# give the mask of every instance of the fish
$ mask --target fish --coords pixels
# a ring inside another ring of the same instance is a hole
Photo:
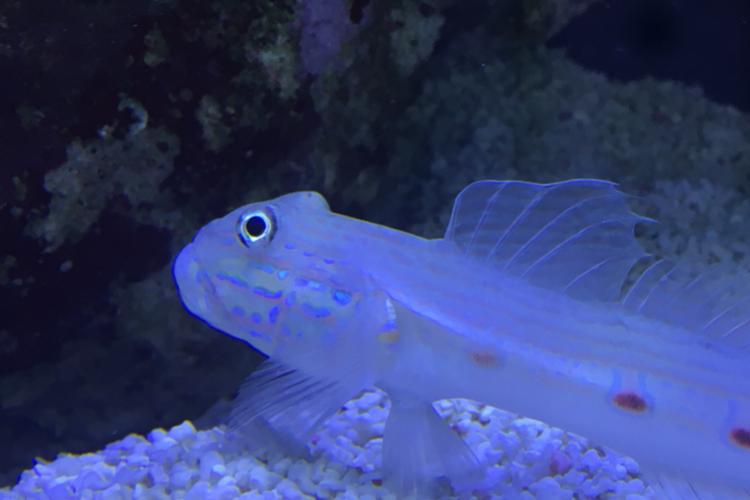
[[[382,472],[386,486],[404,496],[428,497],[437,477],[457,482],[481,481],[484,466],[470,447],[438,417],[432,402],[450,398],[466,398],[536,419],[588,438],[638,461],[645,477],[662,498],[744,498],[750,490],[750,302],[742,286],[712,270],[701,271],[648,254],[635,237],[636,225],[656,222],[631,210],[628,196],[613,182],[597,179],[574,179],[552,183],[486,180],[471,183],[456,196],[443,238],[426,238],[331,211],[323,195],[306,190],[243,206],[205,225],[174,260],[173,273],[185,309],[212,327],[253,347],[268,357],[243,386],[230,420],[233,426],[302,446],[324,421],[361,390],[376,387],[388,393],[392,405],[384,427]]]

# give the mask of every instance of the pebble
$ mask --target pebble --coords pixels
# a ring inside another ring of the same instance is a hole
[[[539,500],[543,500],[547,499],[552,500],[571,498],[573,497],[572,492],[566,491],[562,489],[559,483],[552,478],[547,477],[529,486],[529,491]]]
[[[193,425],[190,421],[184,421],[184,422],[176,426],[169,430],[168,435],[177,441],[182,441],[194,437],[197,431]]]
[[[130,435],[98,452],[79,455],[63,454],[56,460],[48,463],[40,461],[21,475],[19,483],[10,489],[0,489],[0,499],[47,498],[54,500],[81,499],[172,498],[219,500],[241,498],[246,500],[311,499],[318,497],[383,499],[397,498],[381,485],[380,464],[382,445],[380,434],[389,404],[382,393],[366,392],[347,405],[347,410],[336,414],[316,433],[317,439],[310,461],[260,451],[255,457],[238,447],[223,446],[225,433],[222,428],[197,431],[189,420],[168,429],[155,429],[146,436]],[[436,402],[435,407],[452,426],[465,434],[466,441],[488,467],[486,476],[477,490],[487,496],[514,498],[562,499],[600,495],[608,492],[638,500],[646,490],[646,484],[633,476],[639,473],[638,464],[631,459],[608,453],[604,458],[584,440],[530,419],[519,418],[487,406],[478,406],[463,400]]]
[[[595,473],[599,468],[602,464],[602,460],[597,451],[593,449],[588,449],[584,454],[582,458],[582,464],[586,466],[590,472]]]

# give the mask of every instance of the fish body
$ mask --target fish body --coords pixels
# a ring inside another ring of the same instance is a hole
[[[622,297],[624,278],[645,255],[633,236],[633,225],[646,220],[630,212],[623,194],[610,182],[584,179],[551,184],[483,180],[469,186],[457,197],[445,238],[429,239],[331,212],[320,194],[305,191],[242,207],[204,227],[176,259],[174,272],[183,302],[191,312],[219,330],[244,341],[270,357],[269,364],[250,379],[236,422],[263,422],[264,427],[304,442],[316,425],[362,389],[376,386],[388,392],[393,404],[384,433],[383,465],[385,478],[398,492],[424,495],[432,477],[475,478],[482,468],[474,455],[436,416],[430,403],[443,398],[468,398],[544,421],[592,439],[638,460],[667,497],[686,497],[679,491],[710,492],[719,498],[745,494],[750,485],[750,379],[747,304],[717,291],[716,280],[681,277],[681,268],[658,261],[647,269]]]

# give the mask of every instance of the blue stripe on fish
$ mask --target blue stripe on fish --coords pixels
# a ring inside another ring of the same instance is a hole
[[[335,290],[332,295],[332,298],[338,303],[342,305],[346,305],[350,302],[352,297],[350,293],[342,290]]]
[[[253,263],[252,266],[254,268],[262,271],[268,274],[273,274],[274,270],[274,269],[271,265],[263,263]]]
[[[282,295],[282,290],[272,291],[261,286],[256,286],[252,288],[253,293],[269,299],[279,299]]]
[[[295,285],[302,287],[308,287],[314,290],[318,290],[319,291],[324,289],[325,285],[319,281],[314,280],[300,277],[295,279]]]
[[[256,330],[249,330],[248,332],[251,337],[253,337],[258,338],[263,340],[269,342],[271,341],[270,337],[266,334],[263,333]]]
[[[278,306],[273,306],[269,311],[268,315],[268,319],[271,324],[275,324],[277,320],[280,310]]]
[[[316,318],[321,318],[329,316],[331,314],[329,309],[322,307],[317,307],[307,303],[302,303],[301,308],[302,312],[307,315]]]
[[[249,286],[247,282],[237,277],[222,273],[216,274],[216,279],[221,281],[225,281],[237,286],[244,288],[248,288]]]
[[[257,312],[253,312],[251,315],[251,319],[254,323],[258,324],[262,322],[262,318],[261,314]]]
[[[324,289],[324,285],[321,282],[313,280],[309,280],[308,285],[308,287],[314,290],[320,290]]]

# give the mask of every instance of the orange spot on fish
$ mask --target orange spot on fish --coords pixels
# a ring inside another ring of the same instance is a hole
[[[616,394],[613,399],[614,404],[620,408],[631,412],[640,413],[646,410],[647,406],[645,399],[635,392],[625,391]]]
[[[394,344],[399,340],[400,334],[398,330],[391,330],[377,334],[377,339],[381,342],[387,344]]]
[[[750,449],[750,428],[735,427],[730,432],[730,438],[734,443],[743,448]]]
[[[489,367],[498,366],[499,364],[497,357],[493,353],[485,351],[474,351],[470,353],[471,360],[477,365],[483,367]]]

